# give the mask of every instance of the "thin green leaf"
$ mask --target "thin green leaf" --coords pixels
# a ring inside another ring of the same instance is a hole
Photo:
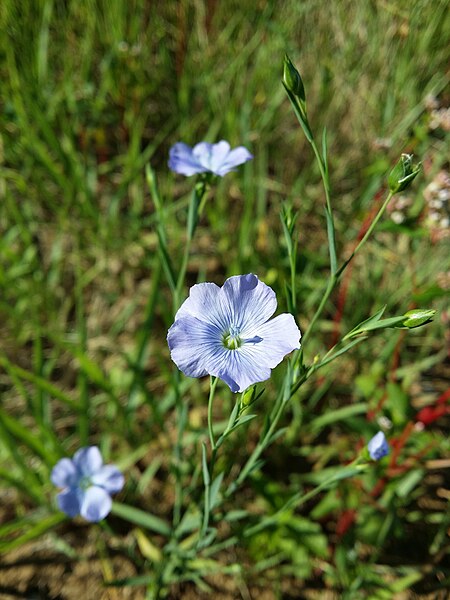
[[[48,466],[52,465],[58,457],[53,453],[48,451],[38,438],[29,429],[25,427],[17,420],[10,416],[0,407],[0,419],[5,428],[18,440],[25,444],[32,451],[37,454],[45,461]]]
[[[224,472],[221,472],[215,479],[211,485],[210,490],[210,508],[213,509],[216,505],[219,499],[219,494],[224,475]]]
[[[322,429],[327,426],[332,424],[358,415],[367,413],[369,407],[368,403],[358,403],[358,404],[346,406],[326,413],[326,414],[320,416],[310,422],[310,426],[313,431],[317,432],[317,430]]]
[[[318,370],[318,369],[335,360],[336,358],[350,350],[353,347],[359,344],[364,341],[368,337],[359,337],[343,347],[339,350],[333,353],[329,356],[325,358],[320,362],[316,365],[314,365],[314,372]]]
[[[0,553],[6,553],[25,544],[30,541],[39,537],[62,522],[68,517],[62,513],[58,513],[49,516],[41,520],[28,530],[26,533],[11,541],[0,543]]]
[[[123,519],[147,529],[168,537],[171,532],[170,526],[162,519],[140,509],[116,502],[113,502],[111,512],[115,515]]]
[[[80,411],[79,405],[66,394],[47,380],[11,363],[5,356],[0,356],[0,366],[6,369],[10,369],[18,377],[32,383],[41,390],[45,392],[69,406],[73,411]]]
[[[348,338],[353,336],[353,334],[357,331],[363,330],[365,326],[374,323],[378,322],[381,318],[386,308],[386,304],[376,313],[365,320],[361,322],[345,335],[344,340]]]
[[[328,151],[327,134],[327,130],[325,126],[322,133],[322,158],[325,169],[326,174],[328,175]]]

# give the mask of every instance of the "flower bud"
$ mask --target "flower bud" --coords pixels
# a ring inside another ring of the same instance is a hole
[[[299,97],[302,102],[305,102],[305,93],[303,83],[300,75],[298,71],[295,67],[290,59],[286,54],[284,59],[283,74],[283,82],[287,89],[294,95]]]
[[[256,393],[256,385],[253,385],[246,390],[242,397],[241,402],[241,407],[247,407],[251,405],[255,401]]]
[[[436,314],[436,310],[430,309],[414,309],[409,311],[404,315],[406,318],[402,325],[409,328],[413,328],[418,327],[429,322],[433,320],[434,315]]]
[[[394,194],[398,193],[406,189],[415,178],[420,170],[420,163],[415,165],[412,164],[413,155],[406,154],[402,154],[400,159],[390,173],[388,177],[388,183],[390,191]]]
[[[367,446],[368,451],[370,456],[372,460],[379,460],[385,456],[389,454],[389,446],[387,441],[383,432],[379,431],[369,442]]]

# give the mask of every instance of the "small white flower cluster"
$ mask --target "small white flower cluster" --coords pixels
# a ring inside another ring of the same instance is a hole
[[[450,290],[450,269],[449,271],[443,272],[438,273],[436,277],[436,281],[440,288],[447,291]]]
[[[433,130],[440,129],[449,133],[450,129],[450,108],[440,108],[432,111],[430,115],[429,128]]]
[[[428,126],[430,130],[435,130],[440,129],[446,132],[450,132],[450,107],[446,107],[440,106],[438,99],[432,95],[428,95],[425,99],[425,106],[429,113],[429,119]]]
[[[450,192],[450,173],[445,170],[440,170],[424,191],[424,197],[426,204],[426,223],[430,229],[433,237],[437,240],[450,236],[450,210],[449,206]]]
[[[388,206],[388,212],[391,218],[394,223],[399,224],[403,223],[407,217],[408,209],[412,206],[413,202],[412,198],[408,196],[399,194],[393,197]]]

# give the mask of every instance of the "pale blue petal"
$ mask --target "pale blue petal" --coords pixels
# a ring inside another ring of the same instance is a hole
[[[284,313],[257,327],[244,330],[241,334],[244,339],[251,338],[257,336],[263,339],[257,343],[246,343],[240,349],[257,363],[262,366],[273,368],[279,364],[285,356],[294,350],[300,348],[300,342],[301,334],[292,315]]]
[[[223,307],[227,315],[227,320],[233,325],[243,330],[252,330],[265,322],[272,316],[276,309],[277,303],[275,292],[268,286],[259,280],[257,276],[252,274],[231,277],[227,279],[221,289],[220,300]],[[254,335],[259,335],[256,331]]]
[[[111,494],[119,492],[123,488],[124,482],[124,476],[115,465],[105,465],[98,470],[91,478],[92,484],[104,488],[107,492]]]
[[[222,176],[235,169],[235,167],[254,157],[242,146],[231,150],[228,142],[223,140],[215,144],[205,142],[201,142],[197,144],[192,148],[181,142],[177,143],[170,149],[168,165],[170,169],[178,173],[188,176],[200,173],[210,172],[220,176]]]
[[[389,453],[389,446],[384,433],[380,431],[370,440],[367,447],[369,452],[370,457],[374,460],[379,460],[385,456]]]
[[[229,172],[233,170],[238,166],[252,159],[253,156],[245,147],[241,146],[230,151],[216,172],[216,174],[222,176]]]
[[[84,493],[81,504],[80,513],[85,519],[91,522],[97,522],[105,518],[110,512],[112,505],[112,501],[110,496],[106,490],[98,486],[90,486]]]
[[[200,142],[194,146],[192,152],[194,157],[200,165],[208,171],[211,171],[212,158],[213,154],[213,149],[214,145],[210,143],[206,142]]]
[[[225,311],[220,300],[220,287],[213,283],[199,283],[190,288],[189,296],[182,305],[175,316],[175,320],[189,315],[210,323],[225,331],[231,324],[228,320],[227,314],[229,311]]]
[[[194,155],[191,147],[181,142],[179,142],[172,146],[169,152],[169,158],[168,165],[171,170],[177,173],[187,176],[191,176],[195,174],[207,172],[209,168],[205,168]]]
[[[70,517],[74,517],[80,514],[82,500],[83,498],[83,493],[78,489],[69,489],[61,492],[57,495],[57,503],[60,510]]]
[[[270,368],[259,364],[254,359],[251,353],[241,351],[246,347],[245,345],[236,350],[230,350],[223,348],[217,352],[213,359],[208,361],[208,371],[211,375],[216,376],[223,380],[230,388],[234,392],[242,392],[250,386],[258,382],[264,381],[270,378],[271,372]]]
[[[225,162],[230,152],[230,146],[228,142],[223,140],[213,145],[211,157],[210,162],[210,167],[211,171],[218,175],[219,175],[223,165]]]
[[[169,330],[167,338],[169,347],[171,351],[171,357],[179,369],[186,375],[192,377],[201,377],[209,373],[205,366],[206,362],[212,357],[214,357],[218,349],[222,347],[222,334],[219,328],[212,324],[199,320],[198,318],[188,315],[176,320]]]
[[[99,449],[95,445],[90,447],[83,447],[76,452],[73,457],[73,462],[83,476],[91,476],[102,467],[103,461]]]
[[[79,478],[79,473],[75,465],[71,459],[67,458],[63,458],[54,466],[51,475],[51,480],[54,485],[61,488],[70,487],[74,487],[77,485]]]

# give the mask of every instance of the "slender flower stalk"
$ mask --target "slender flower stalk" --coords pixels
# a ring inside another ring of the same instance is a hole
[[[360,464],[361,460],[359,457],[350,464],[332,475],[320,484],[305,494],[301,490],[289,498],[282,507],[279,508],[274,514],[260,520],[260,522],[249,528],[244,531],[244,537],[249,537],[277,523],[281,516],[288,511],[291,511],[298,508],[316,496],[321,492],[330,488],[340,481],[353,477],[362,473],[368,468],[368,464]]]
[[[167,251],[166,234],[161,221],[159,230],[159,238],[162,246],[161,251],[166,273],[172,292],[173,309],[174,315],[180,308],[192,243],[205,199],[211,182],[214,176],[222,177],[243,163],[253,158],[249,151],[242,146],[231,150],[228,142],[222,141],[216,144],[202,142],[191,148],[185,144],[180,142],[176,144],[170,149],[168,165],[170,169],[177,173],[187,176],[199,175],[190,197],[186,227],[186,240],[180,266],[176,278]],[[174,375],[175,404],[177,416],[177,438],[174,446],[173,459],[175,474],[175,496],[173,516],[173,524],[175,528],[180,522],[183,502],[183,486],[181,474],[181,466],[183,459],[183,438],[187,420],[187,404],[180,395],[180,374],[177,369]],[[157,189],[154,194],[158,211],[161,215],[163,210]],[[150,180],[152,191],[156,188],[153,179]],[[212,440],[212,423],[210,419],[210,431]],[[212,405],[212,396],[210,400]]]
[[[340,469],[320,484],[305,494],[301,490],[289,498],[274,514],[262,519],[258,523],[244,531],[244,537],[248,537],[257,533],[270,526],[275,525],[283,514],[298,508],[313,498],[322,491],[327,490],[339,482],[363,473],[368,470],[369,466],[366,457],[367,452],[371,460],[378,461],[389,453],[389,446],[385,437],[384,433],[380,431],[371,439],[360,455],[356,457],[352,463]]]
[[[188,211],[188,217],[186,227],[186,242],[184,248],[181,264],[178,273],[175,290],[173,296],[173,310],[175,315],[181,304],[181,300],[185,283],[186,273],[190,255],[191,247],[198,222],[200,209],[208,190],[208,184],[207,180],[203,178],[197,182],[191,194]]]
[[[213,401],[218,380],[218,378],[211,376],[210,381],[210,390],[208,402],[208,430],[211,447],[213,453],[216,449],[216,445],[214,437],[213,426],[212,409],[213,405]]]

